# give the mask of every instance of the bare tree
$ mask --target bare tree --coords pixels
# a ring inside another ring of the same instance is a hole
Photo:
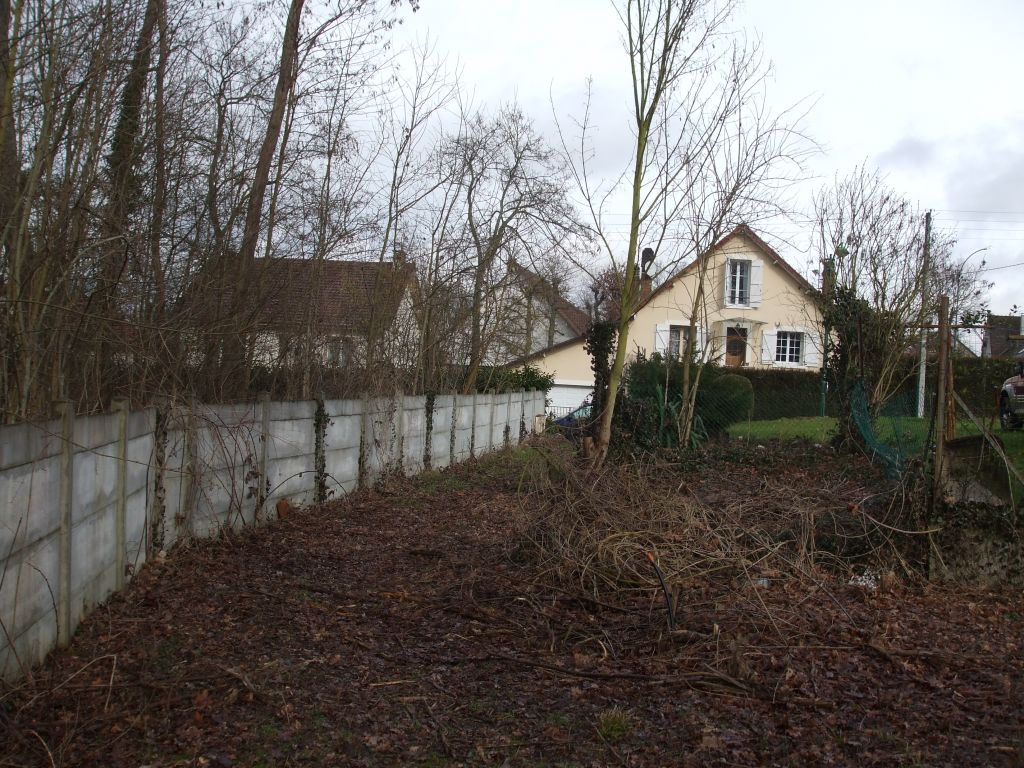
[[[833,296],[826,296],[827,305],[832,305],[832,324],[841,324],[846,314],[855,313],[860,306],[871,322],[860,319],[857,333],[846,340],[845,359],[836,374],[845,378],[841,390],[855,379],[865,382],[869,404],[877,408],[903,386],[910,373],[902,361],[918,339],[932,308],[922,303],[927,276],[925,271],[923,213],[890,188],[877,172],[861,167],[820,191],[815,200],[819,254],[832,276]],[[936,242],[936,251],[943,251],[943,242]]]
[[[635,139],[627,170],[614,183],[602,185],[593,178],[592,118],[589,109],[578,123],[581,135],[571,142],[562,133],[562,143],[590,215],[592,229],[622,281],[617,345],[609,382],[609,391],[596,442],[595,465],[605,460],[611,435],[611,424],[628,348],[630,318],[640,298],[638,257],[641,244],[656,250],[660,275],[689,258],[697,259],[699,280],[690,315],[690,346],[696,341],[692,328],[707,316],[705,284],[711,249],[730,228],[780,210],[779,193],[791,180],[784,170],[805,151],[800,138],[787,122],[790,115],[773,116],[764,105],[764,85],[767,69],[756,48],[727,27],[736,4],[731,0],[623,0],[615,5],[624,30],[633,88],[632,127]],[[629,236],[622,255],[607,220],[609,206],[622,189],[629,193]],[[699,370],[692,378],[686,369],[680,430],[688,434],[699,380]]]
[[[573,231],[576,225],[557,157],[535,131],[530,120],[516,107],[507,107],[490,117],[478,113],[465,121],[459,133],[446,141],[442,149],[442,159],[448,177],[455,186],[464,219],[457,224],[455,238],[468,258],[470,281],[470,336],[467,367],[462,391],[474,391],[479,370],[498,331],[503,304],[495,299],[509,259],[527,256],[555,243],[562,233]]]

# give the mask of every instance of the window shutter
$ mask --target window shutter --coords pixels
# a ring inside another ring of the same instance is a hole
[[[767,330],[762,333],[762,364],[773,364],[775,361],[776,347],[776,332]]]
[[[667,352],[669,339],[670,327],[670,323],[661,323],[656,325],[654,344],[654,352],[659,353],[664,356]]]
[[[750,293],[750,306],[758,306],[762,303],[763,265],[761,262],[756,260],[751,262]]]
[[[803,358],[802,363],[806,366],[816,368],[821,366],[822,353],[821,344],[821,338],[819,334],[813,331],[806,331],[803,336]]]
[[[707,344],[708,337],[708,333],[706,328],[702,326],[696,326],[695,351],[696,355],[699,357],[703,356],[703,353]]]
[[[727,258],[724,262],[723,300],[723,306],[729,305],[729,290],[730,270],[731,260]]]

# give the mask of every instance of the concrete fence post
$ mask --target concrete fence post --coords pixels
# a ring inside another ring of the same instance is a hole
[[[73,474],[74,454],[74,436],[75,414],[73,403],[69,400],[60,400],[55,403],[56,412],[61,416],[61,445],[59,509],[60,514],[59,541],[58,614],[57,618],[58,632],[58,647],[65,648],[70,644],[71,590],[71,565],[72,503],[74,484]]]
[[[266,501],[270,481],[269,476],[268,458],[270,423],[270,393],[266,391],[260,391],[257,396],[260,424],[260,437],[258,475],[259,488],[256,494],[253,515],[253,522],[258,523]]]
[[[457,461],[456,443],[457,439],[458,419],[459,408],[458,399],[459,395],[457,389],[451,393],[452,399],[452,411],[450,424],[449,445],[449,465],[454,465]]]
[[[360,427],[358,461],[358,473],[357,488],[368,488],[368,475],[369,453],[372,441],[372,416],[370,412],[370,399],[365,392],[361,397],[362,404],[360,420]]]
[[[176,525],[180,516],[186,532],[191,537],[194,533],[194,521],[198,506],[200,486],[199,445],[199,429],[198,412],[200,405],[195,399],[189,399],[188,404],[188,412],[185,420],[184,443],[184,484],[182,509],[175,515]]]
[[[484,453],[488,453],[495,449],[494,428],[497,417],[498,406],[497,397],[498,391],[494,388],[486,390],[489,397],[487,428],[487,446]]]
[[[505,413],[503,433],[503,448],[508,449],[511,444],[511,429],[512,419],[511,414],[512,392],[505,392]]]
[[[405,433],[404,425],[405,397],[401,390],[394,394],[393,425],[393,433],[394,439],[391,453],[392,461],[392,470],[399,475],[404,475],[404,455]]]
[[[115,530],[116,543],[115,566],[115,588],[119,591],[124,588],[126,577],[126,533],[128,434],[129,402],[127,398],[119,397],[112,400],[112,410],[118,414],[118,463],[116,489]]]
[[[329,420],[326,411],[323,396],[316,398],[316,406],[314,418],[314,456],[315,478],[315,500],[318,505],[324,504],[327,499],[326,449],[325,445],[327,424]]]
[[[154,466],[153,493],[151,506],[147,513],[147,522],[146,533],[150,536],[146,551],[147,555],[153,549],[163,549],[166,532],[167,460],[168,434],[168,424],[172,405],[170,399],[165,396],[160,396],[154,399],[155,412],[154,445]]]
[[[525,417],[528,400],[532,402],[533,393],[533,389],[528,389],[521,392],[518,425],[518,435],[517,442],[520,443],[526,438],[526,422]]]
[[[474,391],[472,394],[472,409],[471,424],[469,446],[469,458],[475,457],[476,445],[476,427],[479,393]]]
[[[422,460],[424,471],[431,471],[433,463],[433,436],[436,393],[428,392],[425,394],[424,417],[424,447]]]

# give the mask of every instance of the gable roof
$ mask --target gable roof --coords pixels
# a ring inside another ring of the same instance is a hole
[[[773,264],[777,266],[785,273],[804,291],[810,293],[816,292],[815,288],[771,246],[759,236],[746,224],[740,224],[727,235],[712,246],[710,252],[716,251],[724,247],[733,240],[739,238],[745,238],[753,243]],[[699,259],[694,259],[671,277],[667,279],[633,310],[634,314],[651,302],[654,298],[670,289],[675,281],[687,275],[696,269]]]
[[[253,295],[251,321],[253,329],[301,333],[308,331],[312,312],[316,332],[343,335],[368,335],[372,319],[386,328],[392,326],[406,291],[415,290],[415,267],[403,261],[394,262],[293,259],[289,258],[261,259],[253,260],[248,286]],[[233,292],[230,287],[213,297],[207,290],[200,293],[198,320],[217,306],[232,307]]]
[[[518,279],[528,293],[536,295],[555,308],[556,312],[564,319],[573,333],[578,335],[586,333],[590,325],[591,319],[588,313],[571,303],[560,294],[552,283],[512,259],[508,262],[511,274]]]
[[[736,227],[727,235],[716,243],[711,250],[718,250],[735,238],[744,237],[751,241],[770,260],[784,271],[804,292],[815,293],[816,289],[772,247],[744,223]],[[633,315],[651,302],[659,295],[671,289],[673,282],[688,274],[695,269],[697,262],[696,258],[670,278],[666,280],[633,310]],[[507,365],[511,366],[520,365],[533,359],[571,346],[584,340],[586,327],[577,336],[519,358]]]

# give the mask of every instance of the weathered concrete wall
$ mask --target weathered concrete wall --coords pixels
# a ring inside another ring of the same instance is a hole
[[[324,439],[326,483],[328,492],[331,496],[343,495],[356,489],[359,483],[360,454],[363,402],[358,400],[331,400],[324,403],[324,409],[327,420]]]
[[[221,405],[177,404],[130,413],[122,404],[113,413],[76,418],[69,412],[65,419],[0,428],[0,677],[14,680],[43,660],[52,647],[67,640],[84,617],[137,572],[151,552],[169,550],[177,541],[216,535],[225,530],[256,525],[276,516],[275,502],[286,497],[294,507],[315,502],[319,486],[329,499],[394,473],[415,474],[423,469],[427,455],[434,469],[520,441],[521,429],[531,432],[537,415],[544,413],[544,392],[435,396],[429,420],[425,396],[349,400]]]
[[[453,432],[455,421],[455,411],[456,395],[436,395],[434,401],[434,407],[432,417],[432,426],[430,442],[431,469],[440,469],[448,466],[452,461],[454,447]]]
[[[132,413],[125,411],[76,419],[0,428],[0,568],[0,619],[3,625],[0,646],[0,676],[12,680],[42,660],[60,638],[69,637],[84,617],[115,590],[144,562],[147,553],[146,524],[150,470],[153,460],[155,411],[149,410]]]

